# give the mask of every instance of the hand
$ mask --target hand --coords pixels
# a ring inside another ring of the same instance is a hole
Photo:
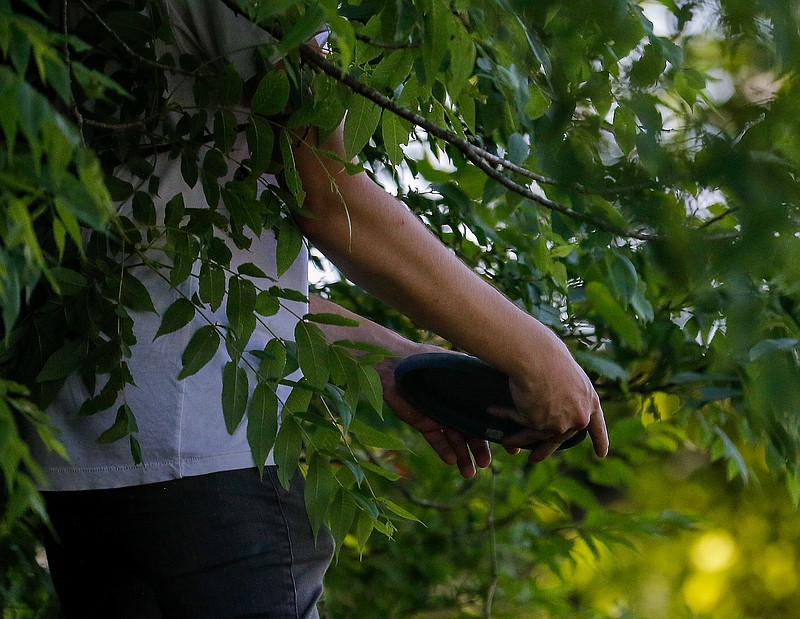
[[[472,478],[476,472],[475,465],[485,469],[491,462],[491,453],[488,443],[483,439],[468,438],[458,431],[445,426],[418,410],[401,395],[394,379],[394,369],[402,359],[393,356],[378,363],[375,368],[381,379],[385,401],[395,415],[420,433],[431,446],[444,463],[451,465],[456,465],[464,478]],[[432,346],[420,346],[419,352],[442,351],[442,349]]]
[[[575,361],[567,348],[556,336],[552,335],[535,349],[538,353],[532,356],[527,364],[520,364],[519,371],[510,376],[510,386],[516,409],[492,409],[492,414],[512,419],[528,427],[507,438],[504,442],[505,447],[519,447],[532,443],[538,443],[537,447],[530,452],[529,462],[539,462],[549,456],[564,442],[581,430],[588,429],[596,454],[602,458],[608,454],[609,441],[603,413],[598,396],[587,375]]]

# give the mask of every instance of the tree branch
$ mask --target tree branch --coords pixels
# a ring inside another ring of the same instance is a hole
[[[302,58],[321,71],[347,86],[353,91],[394,114],[424,129],[431,135],[445,141],[455,147],[470,161],[490,177],[510,190],[539,204],[550,210],[559,212],[567,216],[590,223],[605,231],[624,237],[645,240],[653,239],[654,235],[643,231],[626,229],[589,214],[579,212],[567,206],[535,193],[531,189],[516,182],[493,166],[499,166],[543,184],[559,184],[555,180],[539,175],[476,146],[453,132],[438,126],[422,116],[399,105],[388,97],[355,78],[345,73],[336,65],[330,62],[308,45],[300,45],[300,53]]]
[[[471,162],[493,179],[508,189],[541,205],[550,210],[559,212],[569,217],[590,223],[603,230],[622,237],[640,240],[648,240],[654,238],[653,234],[645,231],[625,229],[606,220],[586,213],[582,213],[534,192],[529,188],[514,181],[493,166],[497,166],[530,179],[540,184],[559,185],[557,180],[538,174],[494,154],[469,142],[455,133],[439,126],[409,109],[401,106],[383,94],[345,72],[308,44],[300,44],[299,49],[301,57],[313,67],[347,86],[354,92],[415,125],[424,129],[430,134],[454,146]],[[232,0],[222,0],[225,5],[236,14],[249,18]],[[277,34],[262,24],[256,24],[275,38],[280,38]]]

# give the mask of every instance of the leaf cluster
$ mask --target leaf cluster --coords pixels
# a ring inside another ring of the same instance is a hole
[[[292,158],[292,144],[310,124],[324,135],[342,123],[348,170],[365,170],[386,184],[461,258],[565,339],[599,388],[617,441],[632,441],[596,470],[523,479],[567,518],[578,508],[581,526],[563,525],[588,544],[623,540],[614,522],[603,521],[595,476],[607,476],[601,485],[622,489],[636,462],[690,441],[724,462],[730,477],[753,475],[744,446],[757,450],[800,500],[798,353],[798,170],[800,143],[795,107],[799,50],[796,14],[775,2],[661,3],[664,18],[656,22],[650,6],[629,0],[588,1],[456,0],[223,2],[264,29],[264,43],[250,50],[256,75],[243,75],[229,61],[168,52],[174,35],[161,3],[141,0],[82,8],[66,30],[33,1],[22,11],[0,2],[0,285],[4,331],[1,375],[15,387],[5,394],[10,441],[0,450],[9,493],[34,487],[18,465],[25,444],[17,429],[25,411],[44,408],[69,375],[77,374],[92,395],[81,412],[109,417],[100,441],[129,440],[133,459],[146,458],[147,446],[138,444],[136,413],[123,399],[136,382],[128,367],[137,316],[158,312],[158,338],[187,330],[180,379],[194,374],[222,350],[227,355],[220,406],[230,432],[247,420],[249,442],[258,464],[273,450],[284,484],[297,466],[306,473],[308,510],[315,530],[326,520],[339,543],[363,550],[373,529],[391,537],[399,520],[412,519],[407,503],[382,484],[411,470],[396,428],[388,433],[376,429],[383,406],[373,363],[383,354],[348,342],[325,343],[318,325],[333,318],[305,315],[305,291],[286,290],[277,282],[304,248],[290,215],[302,209],[306,196]],[[508,484],[496,490],[519,538],[532,546],[523,563],[570,555],[571,539],[537,533],[518,522],[538,510]],[[250,334],[280,311],[294,312],[298,324],[291,337],[274,338],[261,350],[247,350]],[[324,290],[330,297],[414,332],[405,322],[342,283]],[[232,262],[232,250],[246,250],[265,234],[276,236],[275,277],[253,262]],[[206,208],[189,208],[181,194],[164,195],[164,161],[177,162],[186,187],[202,192]],[[325,27],[330,33],[327,57],[305,43]],[[163,308],[147,291],[156,279],[174,294]],[[277,174],[282,183],[263,187],[263,174]],[[22,503],[23,511],[37,507],[34,491]]]

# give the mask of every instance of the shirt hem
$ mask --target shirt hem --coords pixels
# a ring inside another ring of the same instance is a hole
[[[109,489],[163,482],[186,477],[197,476],[211,473],[250,468],[255,466],[250,450],[246,451],[205,457],[183,458],[165,462],[145,463],[138,465],[107,466],[87,468],[59,467],[44,467],[43,471],[46,482],[38,488],[43,491],[72,491]],[[271,452],[265,464],[270,465],[275,463]]]

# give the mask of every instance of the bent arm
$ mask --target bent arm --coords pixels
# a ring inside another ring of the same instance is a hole
[[[338,161],[326,157],[304,141],[295,150],[296,163],[307,193],[306,205],[312,216],[298,218],[298,225],[305,234],[347,277],[420,324],[453,342],[456,346],[491,363],[509,375],[518,410],[508,414],[531,428],[509,442],[518,445],[543,440],[542,447],[531,455],[534,460],[543,459],[576,431],[588,426],[597,454],[606,455],[608,441],[599,400],[588,378],[556,335],[468,268],[398,201],[363,173],[349,175]],[[341,131],[334,133],[322,148],[342,154]]]

